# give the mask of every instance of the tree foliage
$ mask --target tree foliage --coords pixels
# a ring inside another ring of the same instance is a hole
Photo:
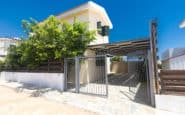
[[[42,62],[46,62],[54,60],[58,60],[62,61],[67,57],[71,57],[79,55],[83,55],[84,52],[87,48],[89,43],[93,41],[95,38],[95,31],[91,31],[87,30],[87,24],[89,23],[83,22],[85,23],[80,22],[75,19],[73,24],[70,24],[66,22],[63,22],[63,23],[54,16],[51,16],[39,24],[35,19],[30,19],[29,21],[23,20],[22,23],[22,27],[24,28],[24,32],[29,36],[28,39],[21,40],[21,41],[18,46],[12,46],[9,48],[9,52],[7,57],[6,60],[6,65],[11,67],[12,68],[19,66],[25,66],[29,68],[35,68],[39,66]]]
[[[115,56],[111,58],[112,63],[113,61],[118,62],[124,61],[122,60],[124,59],[120,56]]]
[[[1,71],[5,68],[4,66],[5,64],[3,63],[5,62],[0,60],[0,71]]]

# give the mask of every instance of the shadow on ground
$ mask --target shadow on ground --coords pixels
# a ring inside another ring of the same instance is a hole
[[[137,83],[134,82],[137,82],[136,75],[137,74],[124,74],[120,73],[118,74],[109,74],[108,76],[108,80],[110,85],[123,86],[129,86],[136,87]]]
[[[46,87],[42,87],[33,85],[31,84],[25,83],[21,83],[20,82],[21,86],[16,87],[15,91],[16,89],[16,92],[20,93],[18,92],[23,92],[25,90],[30,91],[28,92],[32,92],[31,93],[30,97],[39,97],[46,93],[50,91],[54,91],[55,89],[50,88]]]
[[[138,78],[137,80],[137,75],[135,74],[125,74],[119,73],[121,74],[111,74],[108,76],[109,82],[110,85],[122,87],[126,87],[129,89],[127,90],[120,90],[120,93],[125,96],[130,100],[134,102],[146,105],[150,105],[149,100],[150,98],[148,96],[147,87],[147,83],[145,82],[139,82]]]
[[[147,97],[147,93],[145,83],[141,83],[136,92],[132,91],[120,91],[120,93],[121,93],[131,100],[131,101],[142,104],[146,105],[150,105],[148,95]]]

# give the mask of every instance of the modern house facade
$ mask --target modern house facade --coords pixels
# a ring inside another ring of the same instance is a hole
[[[4,60],[8,52],[8,49],[10,45],[17,45],[19,40],[17,38],[3,37],[1,38],[0,39],[0,60]]]
[[[101,6],[91,1],[86,3],[65,12],[58,15],[57,18],[63,22],[67,22],[73,24],[74,19],[75,19],[81,22],[88,22],[88,28],[86,29],[92,30],[96,30],[96,40],[95,40],[89,44],[89,48],[85,51],[84,55],[85,57],[83,63],[80,64],[75,62],[75,66],[70,67],[70,62],[68,70],[71,71],[65,75],[67,80],[67,84],[72,83],[76,85],[76,89],[81,90],[81,88],[86,87],[88,90],[88,83],[91,88],[91,85],[95,86],[94,82],[98,81],[105,81],[105,79],[99,80],[102,76],[107,77],[110,72],[111,63],[109,57],[106,57],[106,60],[100,61],[106,63],[103,68],[102,64],[97,65],[97,59],[96,55],[104,55],[125,56],[129,56],[129,61],[125,63],[118,64],[119,66],[125,69],[123,74],[128,74],[130,76],[136,73],[139,68],[139,65],[145,63],[139,63],[142,61],[134,61],[130,59],[135,55],[138,59],[143,58],[142,62],[146,61],[148,68],[146,68],[147,73],[147,82],[148,98],[150,101],[151,105],[154,105],[154,95],[157,91],[156,77],[157,75],[155,70],[157,69],[155,64],[156,54],[156,26],[157,26],[155,20],[151,24],[151,36],[147,38],[143,38],[135,40],[115,42],[116,43],[109,43],[109,35],[101,35],[98,31],[100,26],[102,30],[103,29],[112,29],[113,26],[104,8]],[[68,60],[72,60],[76,62],[74,58]],[[95,56],[92,59],[91,56]],[[99,83],[95,85],[98,86]],[[98,87],[94,89],[99,89]],[[154,45],[151,47],[149,46]],[[76,83],[81,82],[78,84]],[[104,90],[104,88],[101,89]]]
[[[163,69],[176,70],[185,70],[185,48],[171,48],[167,50],[162,54],[162,65]]]
[[[95,45],[109,43],[109,36],[107,35],[103,35],[97,31],[100,29],[103,31],[103,30],[108,29],[108,31],[113,28],[112,22],[111,21],[105,9],[101,6],[91,1],[90,1],[86,3],[71,9],[64,12],[58,15],[57,16],[58,19],[62,21],[60,22],[66,22],[70,24],[73,24],[75,19],[78,21],[87,23],[87,29],[90,30],[94,30],[96,31],[95,40],[88,45]],[[81,63],[81,79],[80,78],[81,83],[86,83],[88,82],[97,80],[101,74],[101,72],[97,72],[98,69],[102,67],[96,65],[96,60],[91,58],[91,61],[90,59],[85,61],[82,65]],[[100,55],[102,54],[97,54],[95,51],[87,49],[84,54],[84,56],[93,56]],[[71,70],[74,70],[69,73],[70,78],[69,76],[68,80],[69,78],[71,82],[74,82],[75,78],[73,77],[75,73],[74,71],[75,67],[72,67]],[[111,59],[107,58],[107,65],[109,65],[107,70],[110,72],[110,60]],[[93,74],[96,73],[96,75]],[[88,77],[88,78],[86,77],[87,75]],[[85,70],[87,71],[82,71]]]
[[[57,16],[57,18],[61,20],[63,22],[67,22],[71,24],[74,22],[74,18],[75,19],[81,22],[87,22],[88,24],[88,30],[96,30],[96,40],[89,44],[91,45],[107,43],[109,43],[109,37],[107,36],[103,36],[99,34],[98,33],[98,26],[108,26],[111,30],[113,27],[112,23],[107,13],[103,7],[91,1],[88,2],[72,9],[62,13]]]

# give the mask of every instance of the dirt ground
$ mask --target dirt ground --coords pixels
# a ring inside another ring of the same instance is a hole
[[[61,104],[56,102],[47,100],[41,97],[31,97],[29,93],[21,92],[15,92],[17,91],[10,88],[4,86],[0,86],[0,93],[1,91],[0,98],[0,115],[39,115],[75,115],[73,114],[80,115],[92,115],[97,114],[86,110],[69,105],[65,104]]]

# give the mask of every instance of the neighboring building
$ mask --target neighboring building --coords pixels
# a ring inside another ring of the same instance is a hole
[[[0,38],[0,60],[4,60],[7,54],[9,46],[12,45],[17,45],[18,43],[18,39],[17,38],[13,38],[4,37]]]
[[[174,70],[172,69],[179,70],[185,69],[185,48],[171,48],[169,49],[162,54],[162,65],[163,69],[167,69]]]
[[[57,18],[61,20],[63,22],[67,22],[72,24],[73,23],[75,18],[79,21],[82,22],[88,22],[88,30],[96,30],[101,29],[98,27],[104,27],[104,29],[112,29],[113,27],[113,26],[108,16],[108,15],[103,7],[91,1],[90,1],[86,3],[74,8],[63,13],[58,15]],[[107,43],[109,43],[109,37],[107,36],[103,36],[99,34],[98,35],[98,30],[96,36],[97,39],[91,43],[91,45]]]

